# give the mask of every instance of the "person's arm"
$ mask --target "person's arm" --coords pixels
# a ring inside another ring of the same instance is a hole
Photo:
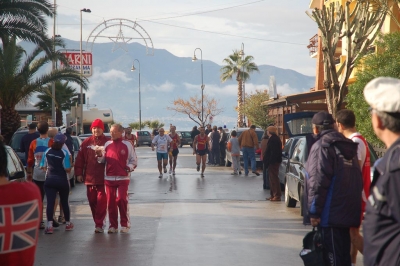
[[[177,137],[177,141],[176,139],[177,143],[177,147],[179,147],[181,142],[180,136],[178,134]]]
[[[227,143],[227,149],[230,153],[231,151],[231,143],[230,139]]]
[[[137,166],[138,165],[138,161],[137,156],[135,150],[132,145],[126,145],[128,148],[128,160],[127,167],[129,172],[134,171],[134,170]]]
[[[158,135],[154,137],[152,141],[151,146],[152,151],[154,151],[154,147],[157,142],[158,138]]]
[[[71,164],[71,160],[72,162],[71,156],[68,149],[64,149],[63,151],[65,156],[63,161],[63,165],[66,172],[66,173],[70,173],[72,165]]]
[[[48,151],[51,149],[49,147],[43,154],[43,155],[39,164],[39,166],[42,170],[46,171],[48,165],[47,160],[47,156],[46,156]]]
[[[27,173],[30,174],[32,174],[33,170],[33,166],[35,161],[34,155],[34,151],[36,148],[36,140],[33,140],[30,145],[28,153],[27,169]]]
[[[196,149],[198,136],[197,134],[194,138],[192,146],[193,150],[193,155],[196,153]]]

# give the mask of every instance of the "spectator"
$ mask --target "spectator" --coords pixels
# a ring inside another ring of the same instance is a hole
[[[268,130],[265,130],[263,137],[261,141],[261,148],[260,159],[263,163],[263,189],[270,189],[270,187],[268,175],[268,168],[265,163],[264,164],[263,157],[264,155],[266,150],[269,137],[268,134]]]
[[[128,205],[128,188],[130,181],[130,173],[137,167],[137,157],[133,147],[129,141],[123,140],[122,135],[124,130],[122,126],[118,124],[111,125],[111,140],[106,142],[104,148],[104,152],[97,148],[96,153],[99,163],[106,163],[105,170],[105,181],[107,201],[110,225],[108,233],[118,233],[118,211],[120,214],[121,233],[128,233],[130,228],[130,221]]]
[[[46,178],[44,186],[47,199],[46,213],[47,217],[47,224],[45,230],[45,234],[53,234],[53,220],[55,204],[57,193],[59,193],[60,199],[66,222],[65,230],[70,231],[74,229],[74,224],[70,222],[69,195],[69,182],[67,176],[71,169],[71,162],[70,155],[67,150],[62,148],[66,140],[66,136],[59,132],[54,138],[51,148],[46,150],[41,159],[40,166],[46,173]]]
[[[7,161],[7,152],[4,143],[0,139],[0,214],[9,213],[9,217],[1,217],[5,219],[0,226],[0,236],[3,236],[2,243],[0,247],[0,265],[25,265],[30,266],[34,265],[36,248],[38,239],[38,228],[41,220],[40,213],[42,210],[42,203],[40,191],[36,185],[31,182],[9,182],[8,178]],[[11,226],[20,217],[26,217],[23,223],[19,223],[18,226]],[[13,241],[11,246],[10,244],[11,238],[7,238],[13,236],[24,236],[17,239],[20,241]]]
[[[364,246],[364,265],[399,265],[400,251],[400,197],[399,193],[400,187],[400,107],[400,80],[395,78],[381,77],[373,80],[368,83],[364,90],[364,94],[366,101],[370,106],[372,125],[374,131],[377,136],[385,145],[387,149],[385,154],[381,160],[376,164],[370,191],[370,195],[367,202],[365,218],[363,224]]]
[[[257,176],[261,175],[257,172],[256,166],[255,151],[255,149],[258,149],[258,137],[256,133],[255,132],[256,127],[255,125],[251,125],[250,129],[249,129],[245,131],[240,135],[238,139],[241,149],[242,149],[244,165],[245,176],[248,176],[249,173],[248,164],[249,159],[251,163],[252,172]]]
[[[266,131],[269,138],[266,147],[265,152],[263,155],[263,164],[266,169],[267,167],[270,189],[270,198],[267,198],[267,200],[274,201],[281,201],[281,191],[279,177],[279,167],[282,161],[282,143],[280,139],[277,135],[277,128],[274,126],[269,126]]]
[[[320,226],[322,233],[323,254],[326,265],[351,265],[350,250],[350,236],[349,231],[350,227],[356,227],[360,226],[361,204],[362,178],[360,168],[357,159],[357,144],[346,138],[340,133],[334,130],[334,121],[332,115],[326,112],[319,112],[312,118],[313,130],[317,140],[312,146],[305,167],[308,174],[305,179],[304,198],[304,224],[310,224],[315,227]]]
[[[192,140],[194,140],[195,136],[198,136],[196,135],[200,134],[200,132],[197,128],[197,126],[195,126],[192,128],[191,135]]]
[[[232,162],[233,171],[232,175],[236,175],[241,174],[240,167],[240,148],[239,143],[237,137],[237,133],[234,129],[231,133],[231,137],[228,142],[227,145],[228,151],[231,152]]]
[[[224,166],[225,165],[226,153],[227,133],[222,129],[224,128],[220,127],[218,129],[220,136],[219,144],[220,154],[220,166]]]
[[[216,126],[213,127],[213,133],[212,131],[210,139],[211,141],[211,145],[212,159],[211,164],[215,166],[218,166],[220,163],[220,144],[219,146],[220,138],[220,134],[218,131]]]
[[[205,133],[207,135],[212,132],[212,128],[211,124],[207,124],[206,126]]]
[[[28,134],[24,135],[21,140],[20,148],[21,152],[25,153],[25,161],[26,163],[28,159],[28,155],[29,147],[32,141],[38,138],[39,138],[40,134],[38,133],[36,129],[37,125],[36,123],[31,123],[28,128]],[[32,175],[31,175],[28,177],[30,181],[32,179]]]
[[[66,127],[66,134],[65,132],[66,140],[65,145],[66,145],[69,151],[72,156],[72,161],[74,161],[74,155],[73,157],[74,151],[73,140],[71,136],[72,132],[72,128],[68,127],[67,129]]]
[[[75,174],[79,182],[84,182],[86,186],[86,192],[93,219],[95,224],[95,233],[104,233],[105,220],[107,211],[107,201],[105,187],[104,183],[105,165],[104,163],[98,164],[97,162],[95,149],[104,150],[104,144],[108,141],[107,137],[103,134],[104,130],[104,125],[103,121],[99,119],[95,119],[92,123],[90,129],[93,135],[84,140],[81,145],[81,148],[78,153],[75,164]]]

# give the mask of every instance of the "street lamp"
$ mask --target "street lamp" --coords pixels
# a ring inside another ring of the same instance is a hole
[[[138,59],[134,59],[132,66],[131,71],[135,71],[136,69],[134,65],[134,61],[137,61],[139,65],[139,131],[141,131],[141,100],[140,83],[140,63]]]
[[[91,10],[86,8],[84,8],[80,10],[80,78],[82,79],[83,74],[82,65],[82,12],[91,13]],[[82,84],[80,87],[80,111],[81,115],[80,124],[80,133],[83,134],[83,97]]]
[[[202,126],[204,126],[204,121],[203,123],[204,118],[204,114],[203,99],[203,93],[205,85],[204,86],[203,79],[203,69],[202,54],[202,50],[200,48],[196,48],[194,51],[194,55],[192,59],[193,62],[198,60],[196,56],[196,51],[197,49],[200,50],[201,54],[201,83],[202,81],[201,90],[201,98],[202,96],[201,102],[202,108],[201,115],[202,113],[201,120]]]
[[[245,52],[244,54],[244,43],[242,43],[241,49],[238,55],[242,57],[242,81],[243,99],[243,109],[245,109],[245,96],[246,98],[245,92],[245,88],[244,71],[244,66],[243,64]],[[246,118],[244,110],[243,111],[243,123],[247,126],[246,122]]]

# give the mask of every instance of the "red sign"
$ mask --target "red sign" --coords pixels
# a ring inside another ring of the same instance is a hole
[[[88,52],[82,52],[82,75],[86,77],[88,77],[92,75],[92,53]],[[68,52],[63,52],[63,53],[67,59],[70,67],[71,67],[77,71],[80,72],[80,67],[81,63],[80,56],[80,52],[70,52],[66,51]]]

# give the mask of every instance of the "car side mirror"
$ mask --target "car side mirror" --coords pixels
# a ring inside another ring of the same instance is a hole
[[[288,152],[284,151],[283,153],[282,151],[282,157],[288,158]]]
[[[24,178],[25,176],[25,172],[23,171],[18,171],[16,172],[8,178],[9,180],[9,181],[21,178]]]

